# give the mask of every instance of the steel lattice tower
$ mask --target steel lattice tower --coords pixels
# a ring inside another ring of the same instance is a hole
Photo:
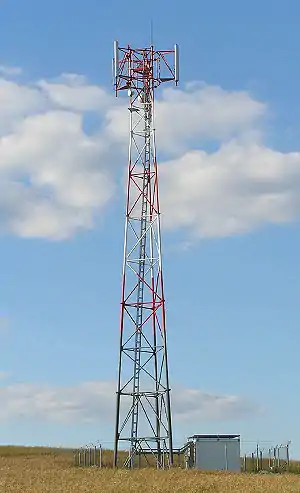
[[[142,49],[122,48],[114,41],[114,83],[116,95],[122,90],[126,90],[129,98],[129,151],[123,270],[120,327],[120,341],[115,432],[114,463],[116,468],[121,462],[119,452],[124,442],[130,450],[123,466],[132,468],[139,465],[142,456],[149,462],[153,463],[153,456],[158,469],[173,465],[172,428],[166,332],[165,305],[161,254],[160,215],[154,123],[154,91],[162,82],[171,81],[178,83],[178,46],[174,45],[174,50],[158,51],[152,46]]]

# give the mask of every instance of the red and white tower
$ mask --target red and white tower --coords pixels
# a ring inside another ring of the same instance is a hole
[[[159,194],[158,187],[158,169],[156,157],[154,119],[154,91],[162,82],[173,81],[177,84],[179,79],[178,45],[174,45],[174,50],[158,51],[152,46],[147,48],[135,49],[128,46],[122,49],[116,40],[114,46],[114,85],[117,96],[120,91],[125,90],[129,99],[129,143],[128,176],[125,225],[124,254],[120,327],[120,340],[115,433],[114,466],[136,467],[143,455],[146,461],[153,463],[153,457],[158,469],[173,465],[172,426],[166,332],[165,306],[161,250]],[[119,452],[123,448],[129,449],[129,455],[122,461]]]

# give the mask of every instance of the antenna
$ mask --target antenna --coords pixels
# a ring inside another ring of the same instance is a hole
[[[115,40],[114,43],[114,50],[113,65],[112,70],[113,68],[113,77],[114,85],[116,88],[116,97],[117,95],[117,87],[119,72],[119,45],[117,40]]]
[[[175,84],[177,85],[179,81],[179,48],[178,44],[175,44],[174,47],[174,66]]]

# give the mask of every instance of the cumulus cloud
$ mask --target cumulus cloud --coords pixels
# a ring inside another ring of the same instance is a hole
[[[23,119],[30,115],[45,111],[47,107],[44,95],[36,88],[20,84],[0,77],[0,136],[8,133],[14,130],[14,125],[20,123]]]
[[[3,405],[0,411],[0,419],[4,420],[16,418],[30,418],[48,421],[73,422],[86,422],[96,421],[102,419],[106,420],[110,418],[115,401],[112,388],[110,382],[87,382],[77,386],[71,387],[54,387],[22,383],[0,388],[0,395],[3,400]]]
[[[0,187],[1,191],[0,208],[0,224],[10,231],[21,236],[35,236],[61,239],[69,236],[82,227],[93,227],[93,214],[102,208],[112,195],[113,185],[110,178],[101,161],[105,150],[100,141],[88,136],[82,131],[82,115],[59,111],[49,111],[43,114],[33,115],[21,121],[13,133],[2,137],[0,144]]]
[[[41,237],[55,239],[63,239],[71,236],[79,230],[93,227],[96,218],[113,195],[114,185],[107,166],[107,145],[100,135],[96,137],[85,132],[83,122],[84,116],[83,112],[77,112],[79,102],[86,107],[90,103],[78,94],[77,107],[70,110],[59,108],[47,98],[44,90],[37,85],[29,87],[0,78],[0,130],[2,134],[0,138],[0,231],[12,233],[24,237]],[[70,77],[72,84],[76,86],[79,82]],[[72,106],[72,97],[69,95],[69,106]],[[68,97],[65,106],[68,106]]]
[[[47,96],[52,103],[62,108],[80,112],[93,111],[100,111],[105,109],[112,103],[113,97],[106,90],[99,86],[89,84],[89,83],[85,76],[74,74],[63,74],[58,79],[51,81],[42,80],[37,83],[37,85]]]
[[[171,88],[164,89],[155,106],[155,125],[157,133],[157,141],[159,150],[172,155],[177,155],[194,146],[198,147],[205,140],[216,140],[220,141],[237,136],[243,137],[247,134],[247,137],[260,134],[260,120],[266,113],[266,105],[253,99],[246,91],[226,91],[217,86],[209,86],[203,83],[193,83],[187,85],[183,90]],[[128,112],[125,105],[115,105],[106,112],[107,132],[112,138],[121,142],[128,142]]]
[[[164,212],[164,223],[168,228],[184,227],[190,230],[192,235],[200,237],[219,237],[248,232],[269,223],[280,224],[300,218],[300,153],[296,152],[284,154],[254,143],[244,145],[232,141],[220,147],[218,151],[210,154],[199,150],[188,152],[179,158],[162,164],[161,171],[162,208]]]
[[[172,404],[174,412],[174,416],[175,420],[183,422],[194,422],[204,420],[211,420],[222,421],[241,418],[252,412],[258,412],[258,408],[254,404],[239,396],[235,395],[220,395],[204,392],[198,389],[190,388],[177,388],[172,394]]]
[[[66,422],[94,422],[105,421],[109,423],[113,423],[115,408],[115,393],[116,383],[112,381],[93,381],[79,384],[75,386],[63,387],[54,387],[24,383],[20,384],[15,384],[0,388],[1,407],[0,412],[0,420],[4,421],[10,419],[19,418]],[[172,393],[173,416],[175,421],[224,420],[243,417],[255,409],[254,405],[246,402],[238,396],[222,396],[205,393],[197,389],[177,388]]]
[[[68,238],[83,229],[95,227],[101,215],[114,195],[117,176],[122,174],[121,166],[117,167],[117,162],[126,163],[128,136],[128,114],[126,97],[116,100],[111,92],[100,86],[89,82],[85,76],[76,74],[63,74],[51,80],[42,79],[32,83],[19,83],[9,79],[19,70],[0,67],[0,230],[24,237],[40,237],[52,239]],[[247,91],[227,91],[220,87],[194,81],[180,89],[167,88],[160,91],[156,106],[156,121],[158,152],[160,157],[161,197],[164,225],[170,228],[186,228],[191,238],[224,236],[248,232],[269,223],[281,224],[299,218],[299,170],[300,153],[282,153],[264,146],[264,120],[268,113],[267,104],[254,99]],[[212,142],[217,150],[208,153],[207,144]],[[89,125],[91,113],[97,118]]]
[[[173,88],[168,88],[164,90],[156,108],[158,141],[159,147],[172,153],[182,152],[192,146],[198,146],[204,140],[215,140],[222,141],[226,139],[255,132],[259,134],[259,122],[266,112],[266,105],[251,98],[247,92],[241,91],[226,91],[217,86],[209,86],[203,83],[188,84],[185,90],[177,90]]]

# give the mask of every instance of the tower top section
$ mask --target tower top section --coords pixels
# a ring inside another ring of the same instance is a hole
[[[163,82],[174,81],[177,86],[179,79],[179,47],[176,43],[173,50],[157,50],[152,46],[145,48],[141,48],[135,49],[128,46],[124,48],[119,46],[118,41],[114,41],[113,74],[115,92],[117,97],[119,91],[124,90],[135,90],[138,95],[144,90],[145,86],[152,90],[156,88]]]

